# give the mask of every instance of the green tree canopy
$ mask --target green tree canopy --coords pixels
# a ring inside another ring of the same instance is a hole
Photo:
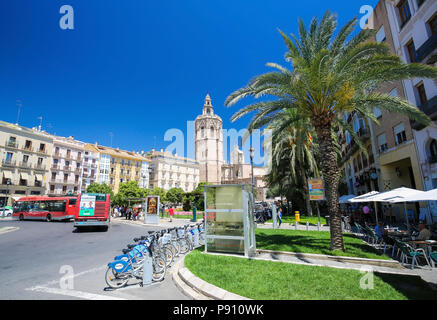
[[[114,194],[113,191],[110,186],[106,185],[105,183],[101,184],[97,183],[94,182],[89,185],[86,190],[87,193],[95,193],[106,194],[110,194],[110,198],[112,202],[114,198]]]
[[[182,202],[184,193],[183,189],[175,187],[168,190],[165,196],[165,200],[170,203],[174,205],[176,205]]]

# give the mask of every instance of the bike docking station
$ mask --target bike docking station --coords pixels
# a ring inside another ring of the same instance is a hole
[[[143,263],[143,272],[142,287],[147,286],[152,284],[153,280],[153,268],[152,257],[149,255],[151,254],[146,254]]]
[[[256,250],[253,188],[251,185],[237,184],[230,184],[226,185],[204,185],[205,209],[205,253],[210,252],[238,254],[243,254],[248,258],[256,255]]]

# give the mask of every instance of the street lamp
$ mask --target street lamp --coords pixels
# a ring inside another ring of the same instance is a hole
[[[251,179],[252,185],[254,188],[254,181],[253,166],[254,150],[255,149],[251,146],[249,150],[250,154],[251,168],[251,177],[252,175]]]
[[[9,194],[9,187],[11,184],[11,180],[8,178],[6,182],[7,187],[6,192],[6,202],[5,207],[8,206]]]

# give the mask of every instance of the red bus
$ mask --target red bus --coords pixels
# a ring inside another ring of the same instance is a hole
[[[75,212],[74,223],[74,227],[78,228],[92,226],[98,226],[102,227],[105,231],[109,229],[108,228],[110,223],[110,194],[83,193],[78,196],[77,200],[77,204]]]
[[[75,217],[77,197],[59,197],[37,196],[31,197],[23,197],[18,199],[14,204],[12,217],[19,220],[33,220],[33,219],[50,221],[57,220],[69,220]]]

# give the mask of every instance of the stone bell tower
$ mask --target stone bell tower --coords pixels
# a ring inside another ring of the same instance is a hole
[[[204,104],[202,114],[196,117],[195,122],[195,158],[200,164],[200,182],[208,182],[214,184],[221,184],[221,173],[223,162],[223,143],[222,120],[219,116],[215,115],[209,94],[207,93]]]

